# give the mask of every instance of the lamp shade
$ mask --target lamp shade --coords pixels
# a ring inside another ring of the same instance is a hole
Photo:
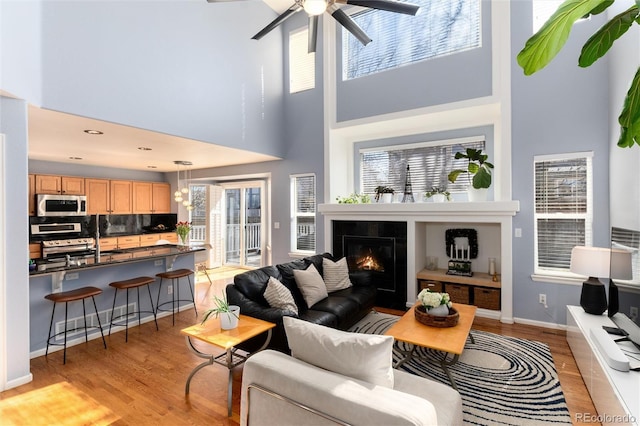
[[[571,258],[570,271],[577,274],[589,277],[602,278],[607,278],[610,276],[611,250],[608,248],[593,247],[577,246],[572,249]]]

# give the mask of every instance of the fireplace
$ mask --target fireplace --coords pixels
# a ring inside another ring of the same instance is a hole
[[[398,309],[405,309],[406,298],[407,240],[407,232],[406,223],[402,222],[370,221],[333,221],[333,254],[339,257],[346,257],[350,272],[365,274],[375,283],[378,290],[378,294],[376,302],[376,306]]]

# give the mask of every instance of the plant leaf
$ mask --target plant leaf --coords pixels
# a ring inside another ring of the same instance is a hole
[[[473,187],[477,189],[482,188],[489,188],[491,184],[491,174],[484,168],[480,168],[473,178]]]
[[[468,172],[472,174],[474,174],[478,172],[480,168],[480,167],[478,164],[474,163],[469,163],[468,168]]]
[[[517,56],[518,64],[523,68],[525,75],[530,75],[545,67],[557,54],[565,44],[573,25],[577,20],[586,15],[593,10],[597,10],[600,6],[609,0],[566,0],[536,34],[527,40],[525,46]]]
[[[583,48],[578,63],[580,67],[587,67],[591,65],[608,51],[616,40],[624,34],[630,28],[634,21],[638,16],[639,12],[638,7],[634,5],[626,11],[616,16],[608,22],[593,35],[589,39]]]
[[[466,172],[466,170],[457,169],[452,171],[448,174],[448,180],[453,183],[455,182],[460,174]]]
[[[614,0],[607,0],[602,3],[592,10],[590,11],[588,15],[597,15],[603,12],[616,1]]]
[[[640,69],[638,69],[625,98],[622,111],[619,117],[619,122],[622,128],[618,145],[622,147],[629,147],[633,146],[634,142],[640,144],[640,137],[639,133],[640,129]]]

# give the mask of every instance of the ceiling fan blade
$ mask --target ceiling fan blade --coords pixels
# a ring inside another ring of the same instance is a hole
[[[287,10],[280,15],[259,32],[251,38],[258,41],[259,40],[286,20],[295,13],[303,9],[296,3]]]
[[[420,9],[421,6],[394,0],[336,0],[337,2],[351,5],[364,7],[381,10],[410,15],[416,15]]]
[[[346,29],[364,45],[366,45],[373,40],[360,28],[360,27],[355,21],[344,12],[333,4],[327,8],[327,12],[328,12]]]
[[[308,53],[316,53],[317,37],[318,27],[319,15],[309,16],[308,27]]]

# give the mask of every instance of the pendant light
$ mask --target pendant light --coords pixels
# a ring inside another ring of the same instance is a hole
[[[190,200],[189,193],[190,169],[187,168],[193,164],[189,161],[179,160],[175,160],[174,162],[177,166],[177,185],[178,189],[174,193],[174,201],[180,203],[190,211],[194,209]],[[181,166],[186,167],[183,173],[183,179],[180,178],[181,174]]]

